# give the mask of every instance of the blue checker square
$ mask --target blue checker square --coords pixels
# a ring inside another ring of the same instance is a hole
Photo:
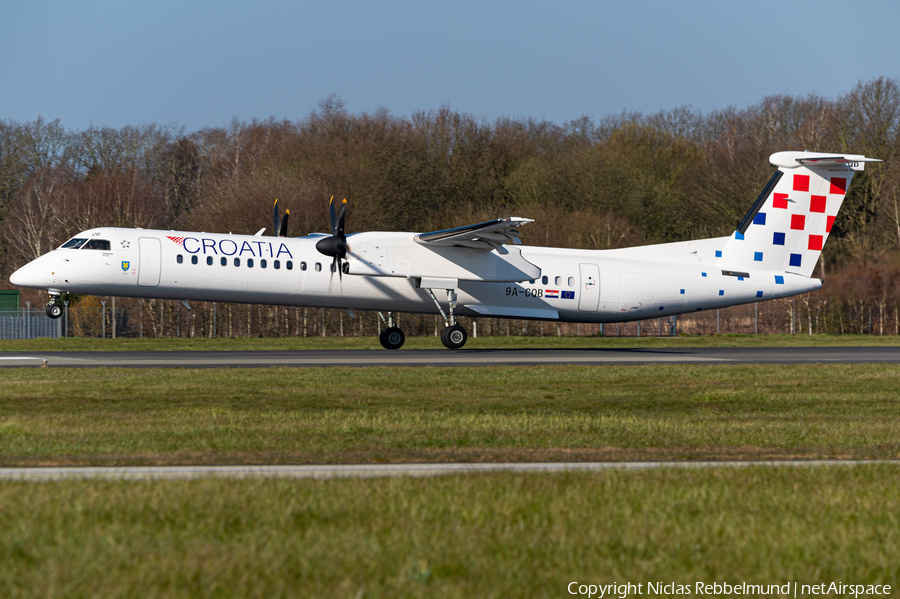
[[[707,273],[706,272],[702,272],[702,277],[707,277]]]
[[[715,257],[719,258],[722,257],[722,251],[720,250],[716,250],[715,253]]]
[[[683,294],[681,295],[685,294],[685,289],[680,289],[680,294]]]
[[[757,291],[756,296],[758,298],[763,297],[763,291]]]
[[[785,232],[775,232],[773,236],[773,245],[778,245],[785,246]]]
[[[742,276],[738,276],[737,279],[739,281],[744,281],[744,277]]]
[[[790,266],[799,267],[801,266],[801,258],[802,258],[801,254],[790,254],[790,259],[789,264]]]
[[[744,234],[738,231],[735,231],[735,239],[738,240],[744,240]]]
[[[753,224],[760,225],[765,225],[766,223],[766,214],[760,212],[754,217]]]
[[[754,261],[761,262],[763,261],[763,253],[761,252],[754,252]]]
[[[784,284],[784,277],[780,275],[776,275],[775,278],[775,283],[778,284]]]
[[[724,290],[719,290],[719,294],[720,296],[724,296]]]

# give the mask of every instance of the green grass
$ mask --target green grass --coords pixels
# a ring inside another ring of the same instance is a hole
[[[892,584],[895,595],[900,574],[900,467],[871,465],[850,467],[768,468],[543,474],[491,474],[414,479],[286,480],[221,480],[133,482],[80,481],[0,484],[0,597],[467,597],[567,597],[568,583],[676,582],[693,586],[697,582]]]
[[[168,370],[99,369],[10,369],[0,371],[0,465],[305,463],[425,461],[856,458],[900,458],[900,400],[897,393],[900,365],[873,365],[792,365],[494,366],[479,368],[180,369]]]
[[[620,348],[667,347],[770,347],[841,346],[900,346],[900,336],[852,335],[778,335],[722,335],[663,337],[560,337],[553,336],[535,337],[510,336],[470,337],[464,349],[484,349],[531,348],[535,349],[612,347]],[[225,338],[99,339],[91,338],[0,340],[0,351],[177,351],[200,350],[208,351],[265,350],[382,349],[377,337],[272,337],[268,338]],[[403,349],[443,349],[438,337],[407,337]]]

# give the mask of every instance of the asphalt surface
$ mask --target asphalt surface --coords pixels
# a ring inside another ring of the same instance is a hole
[[[58,367],[192,368],[288,366],[293,367],[366,366],[450,366],[584,364],[731,364],[900,363],[900,347],[765,347],[761,348],[715,348],[619,349],[609,348],[587,349],[491,349],[455,350],[438,349],[414,350],[364,350],[228,351],[194,351],[124,352],[80,351],[60,352],[0,352],[0,368],[41,366]]]
[[[649,461],[645,462],[552,462],[512,463],[414,463],[392,464],[215,466],[145,466],[123,467],[44,467],[0,468],[0,481],[38,481],[95,479],[118,480],[144,480],[222,478],[280,478],[303,479],[396,477],[415,477],[494,472],[527,472],[532,473],[613,470],[644,470],[666,468],[777,467],[814,467],[819,466],[842,467],[878,464],[900,464],[900,460],[794,460],[790,461],[718,461],[672,462]]]

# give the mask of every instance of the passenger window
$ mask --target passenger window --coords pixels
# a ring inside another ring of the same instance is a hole
[[[234,258],[234,265],[235,267],[239,267],[240,265],[240,258]]]
[[[227,266],[227,259],[226,257],[222,257],[221,256],[220,261],[221,266]]]
[[[301,271],[305,271],[307,269],[307,265],[305,261],[301,261],[300,265],[300,269]]]
[[[568,277],[568,286],[570,287],[574,287],[575,283],[575,281],[574,277]]]
[[[191,258],[191,263],[195,265],[198,264],[198,257],[195,255],[194,254]]]
[[[107,240],[94,239],[87,242],[83,247],[83,249],[95,250],[99,250],[110,251],[110,242]]]
[[[543,285],[547,285],[548,283],[548,277],[543,275],[541,280]]]
[[[287,262],[286,260],[286,269],[288,270],[292,270],[293,266],[292,261],[288,260]]]
[[[562,277],[558,276],[556,276],[555,279],[555,285],[557,286],[561,285],[562,279]]]
[[[176,260],[178,264],[182,264],[183,262],[183,255],[179,254],[178,254],[176,258]]]
[[[208,256],[206,261],[208,266],[213,264],[213,260],[212,256]]]
[[[322,269],[321,263],[316,263],[315,266],[315,270],[316,272],[320,272]]]
[[[252,258],[248,258],[247,262],[247,266],[248,268],[252,268],[254,265],[254,261]]]
[[[261,268],[266,268],[267,266],[267,261],[266,259],[262,259],[261,258],[260,263]]]
[[[280,261],[278,260],[274,260],[273,265],[274,268],[276,269],[280,269]]]
[[[76,249],[80,248],[88,239],[82,238],[74,238],[71,239],[61,246],[61,248]]]

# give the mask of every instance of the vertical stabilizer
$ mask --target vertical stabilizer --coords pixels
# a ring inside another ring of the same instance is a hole
[[[770,157],[770,162],[778,170],[724,247],[717,266],[736,271],[759,270],[792,273],[810,277],[841,206],[854,173],[863,170],[866,162],[880,161],[860,155],[847,155],[804,152],[777,152]]]

